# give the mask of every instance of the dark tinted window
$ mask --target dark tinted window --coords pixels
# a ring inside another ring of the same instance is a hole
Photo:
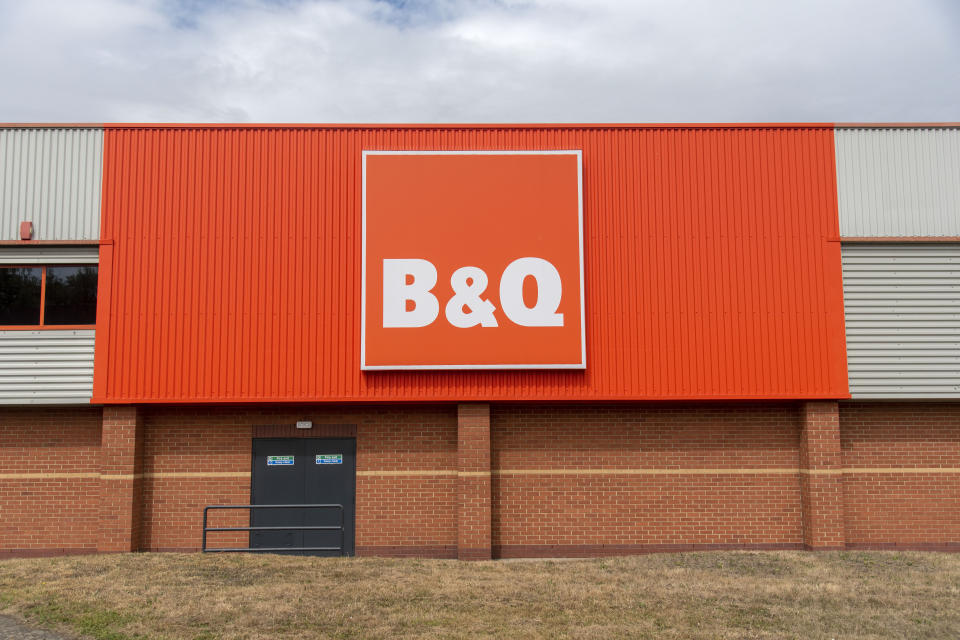
[[[40,317],[41,283],[41,267],[26,268],[16,267],[0,267],[0,325],[39,325]]]
[[[46,270],[46,287],[44,305],[44,325],[75,325],[96,324],[97,277],[97,266],[48,266]]]

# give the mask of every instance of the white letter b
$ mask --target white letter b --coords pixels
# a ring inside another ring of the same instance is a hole
[[[383,328],[394,328],[425,327],[432,323],[439,315],[439,301],[430,291],[437,283],[437,271],[434,265],[428,261],[420,259],[383,259]],[[407,301],[413,301],[413,310],[407,310]],[[409,275],[411,282],[407,281]]]

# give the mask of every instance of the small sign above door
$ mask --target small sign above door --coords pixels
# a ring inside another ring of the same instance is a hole
[[[291,455],[289,456],[267,456],[267,466],[294,466],[295,457]]]
[[[343,458],[342,454],[317,454],[315,460],[316,464],[343,464]]]

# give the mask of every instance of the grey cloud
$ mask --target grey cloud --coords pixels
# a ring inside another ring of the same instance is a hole
[[[0,2],[0,121],[515,122],[639,122],[960,120],[960,22],[954,3],[937,0],[904,3],[897,0],[777,2],[766,0],[697,1],[533,0],[353,1],[231,0],[203,4],[192,0],[123,2],[116,0]]]

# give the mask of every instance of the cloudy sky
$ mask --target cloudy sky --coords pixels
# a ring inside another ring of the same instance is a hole
[[[726,122],[749,121],[960,121],[960,0],[206,0],[0,0],[0,122],[209,122]]]

